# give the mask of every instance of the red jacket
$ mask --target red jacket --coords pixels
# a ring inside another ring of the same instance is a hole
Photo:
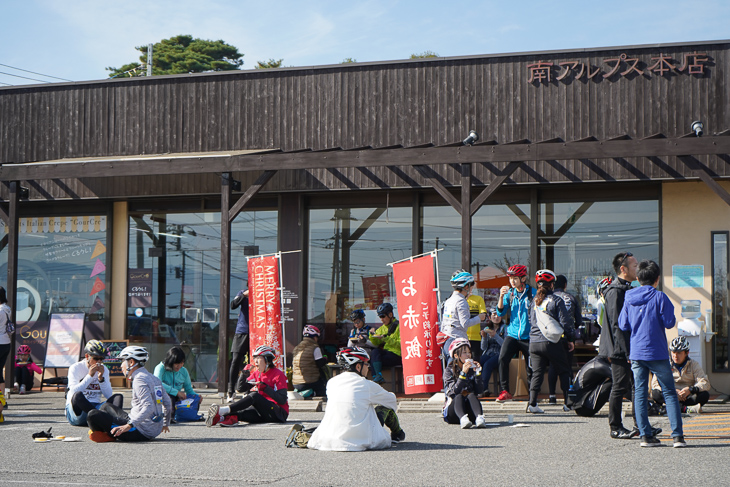
[[[254,367],[252,367],[248,382],[252,384],[262,382],[269,386],[263,391],[259,390],[258,392],[270,401],[276,404],[288,413],[289,407],[286,399],[287,385],[288,383],[286,375],[282,371],[275,367],[269,368],[266,372],[262,374]],[[278,397],[284,401],[280,403],[268,393],[279,392]]]

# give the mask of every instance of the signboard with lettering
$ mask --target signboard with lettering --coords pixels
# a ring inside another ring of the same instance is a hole
[[[106,347],[109,353],[107,358],[103,362],[108,369],[111,377],[125,377],[121,370],[121,360],[118,356],[121,351],[128,345],[128,340],[102,340]]]
[[[44,362],[44,367],[69,367],[78,361],[81,355],[81,344],[84,327],[85,313],[59,313],[54,315],[52,313],[47,336],[47,343],[46,354]]]
[[[128,307],[135,308],[143,308],[152,306],[152,269],[144,268],[138,269],[128,269]]]

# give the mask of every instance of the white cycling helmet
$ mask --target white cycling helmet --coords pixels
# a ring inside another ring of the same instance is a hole
[[[149,353],[146,348],[138,346],[128,346],[123,349],[120,353],[118,357],[124,361],[131,358],[141,365],[144,365],[149,358]]]

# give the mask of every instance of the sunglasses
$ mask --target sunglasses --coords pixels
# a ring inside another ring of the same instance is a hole
[[[382,314],[377,316],[381,317],[379,318],[383,318],[387,316],[387,315]]]
[[[622,258],[620,267],[623,266],[628,258],[633,256],[634,255],[630,252],[625,252],[624,257]]]

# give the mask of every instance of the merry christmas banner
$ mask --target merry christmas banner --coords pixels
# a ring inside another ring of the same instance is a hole
[[[275,349],[277,354],[276,364],[278,368],[283,369],[283,342],[281,316],[281,300],[279,276],[279,264],[277,256],[267,256],[248,259],[249,305],[249,336],[251,353],[260,345],[267,345]]]

